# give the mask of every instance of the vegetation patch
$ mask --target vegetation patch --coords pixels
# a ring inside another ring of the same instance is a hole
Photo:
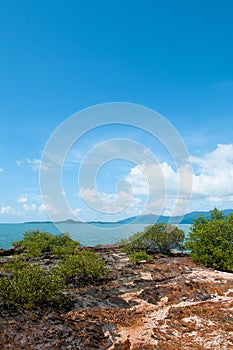
[[[75,255],[71,255],[64,258],[59,262],[59,267],[54,269],[54,272],[67,284],[71,283],[74,279],[81,278],[92,278],[92,279],[101,277],[106,276],[109,271],[110,270],[106,268],[105,263],[98,255],[92,252],[88,251],[80,251]]]
[[[80,250],[79,243],[72,240],[68,234],[56,236],[46,232],[32,231],[24,234],[24,238],[20,241],[14,243],[14,246],[19,247],[23,249],[23,254],[16,255],[7,262],[3,261],[0,270],[0,306],[10,309],[32,309],[36,307],[55,306],[59,307],[68,301],[63,290],[69,288],[69,284],[76,284],[78,280],[84,280],[85,284],[97,278],[106,276],[109,270],[105,265],[105,261],[101,260],[100,256],[92,252]],[[44,264],[43,256],[48,253],[57,257],[55,266],[52,259],[49,266]],[[37,257],[38,264],[33,263]]]
[[[59,276],[49,271],[43,269],[37,265],[32,265],[28,263],[16,262],[4,264],[1,270],[0,285],[0,302],[8,308],[25,309],[31,309],[35,307],[50,305],[62,305],[64,301],[64,295],[60,292],[64,287],[62,280]]]
[[[225,271],[233,272],[233,213],[226,217],[220,210],[215,209],[211,211],[210,219],[202,216],[194,220],[184,246],[190,251],[191,257],[195,262],[200,263],[206,266]]]
[[[72,240],[67,232],[63,234],[58,235],[54,235],[46,232],[41,232],[36,230],[34,231],[30,231],[25,233],[23,239],[17,242],[13,242],[13,246],[18,247],[24,249],[24,255],[28,257],[40,257],[44,252],[49,252],[60,257],[66,255],[75,253],[79,249],[80,243]]]
[[[123,250],[131,252],[138,251],[143,251],[141,250],[148,251],[159,252],[165,254],[169,254],[172,249],[182,249],[183,247],[184,235],[184,231],[180,229],[175,226],[169,224],[159,223],[154,224],[148,227],[141,233],[139,232],[129,237],[128,241],[126,240],[121,241],[120,243],[125,245],[124,246]]]
[[[141,252],[135,252],[130,254],[129,257],[129,261],[134,263],[138,263],[142,261],[151,262],[153,260],[152,256],[148,254],[144,251],[139,251]]]

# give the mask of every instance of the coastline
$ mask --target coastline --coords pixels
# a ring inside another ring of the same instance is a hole
[[[96,226],[78,223],[77,225],[73,224],[59,224],[60,231],[55,225],[51,224],[40,224],[42,225],[34,224],[9,224],[1,226],[0,223],[0,248],[4,248],[7,249],[12,247],[12,242],[17,241],[23,238],[24,232],[30,231],[37,230],[45,232],[49,232],[53,234],[59,234],[62,232],[69,232],[73,240],[80,242],[82,246],[94,246],[97,244],[113,244],[139,231],[142,231],[149,225],[145,224],[106,224],[108,225],[100,224]],[[187,232],[190,226],[190,225],[182,225],[182,229]]]

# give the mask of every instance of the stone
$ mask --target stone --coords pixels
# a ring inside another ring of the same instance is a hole
[[[84,248],[100,254],[112,271],[106,279],[93,280],[85,279],[78,285],[71,286],[63,292],[72,299],[66,308],[53,310],[46,308],[22,312],[13,311],[9,312],[0,305],[0,349],[42,349],[119,350],[162,350],[233,349],[233,274],[216,271],[194,264],[187,255],[174,254],[169,257],[161,254],[153,255],[153,262],[136,265],[129,262],[127,254],[122,252],[119,246],[101,246]],[[57,264],[57,260],[46,257],[33,261],[46,268]]]

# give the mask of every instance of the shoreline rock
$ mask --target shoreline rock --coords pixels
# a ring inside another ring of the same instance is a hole
[[[233,349],[233,274],[206,268],[192,262],[189,256],[173,255],[169,257],[161,254],[154,255],[152,262],[137,264],[130,263],[127,255],[118,246],[109,246],[83,247],[83,249],[91,250],[101,255],[111,269],[109,276],[105,279],[88,284],[78,288],[71,288],[65,292],[71,297],[71,304],[69,310],[40,310],[26,311],[20,314],[8,315],[0,310],[0,349],[84,349],[103,349],[116,350],[120,349],[147,350],[176,350]]]

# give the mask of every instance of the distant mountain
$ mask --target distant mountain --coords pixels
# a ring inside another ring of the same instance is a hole
[[[197,218],[202,215],[206,218],[210,218],[210,211],[204,212],[206,211],[195,211],[181,216],[175,216],[171,217],[167,216],[162,216],[151,214],[136,216],[128,218],[118,221],[118,223],[123,224],[153,224],[156,222],[168,223],[169,222],[172,224],[191,224],[194,219]],[[227,209],[222,211],[224,215],[228,216],[229,214],[233,212],[233,209]]]
[[[55,224],[62,224],[60,223],[69,224],[74,224],[81,223],[81,221],[77,221],[72,219],[67,219],[65,220],[54,222]],[[30,222],[24,222],[24,224],[43,224],[41,223],[46,224],[52,224],[53,222],[51,221],[32,221]]]
[[[50,224],[53,222],[49,221],[31,221],[27,222],[23,222],[23,224]]]
[[[77,221],[72,219],[65,219],[67,220],[58,221],[54,223],[61,224],[61,223],[64,224],[62,223],[67,224],[74,224],[81,223],[81,221]]]
[[[90,224],[145,224],[153,224],[157,222],[176,224],[191,224],[193,220],[201,215],[202,215],[206,218],[210,218],[210,211],[195,211],[181,216],[172,216],[174,217],[166,216],[162,216],[152,214],[148,214],[144,215],[131,217],[115,222],[92,221],[86,223]],[[78,221],[71,219],[55,222],[55,224],[72,224],[83,223],[80,221]],[[39,221],[35,221],[33,222],[24,222],[27,224],[39,224],[43,223],[50,224],[54,222],[49,221],[42,221],[44,222]],[[228,216],[229,214],[233,212],[233,209],[226,209],[222,211],[224,215]]]

